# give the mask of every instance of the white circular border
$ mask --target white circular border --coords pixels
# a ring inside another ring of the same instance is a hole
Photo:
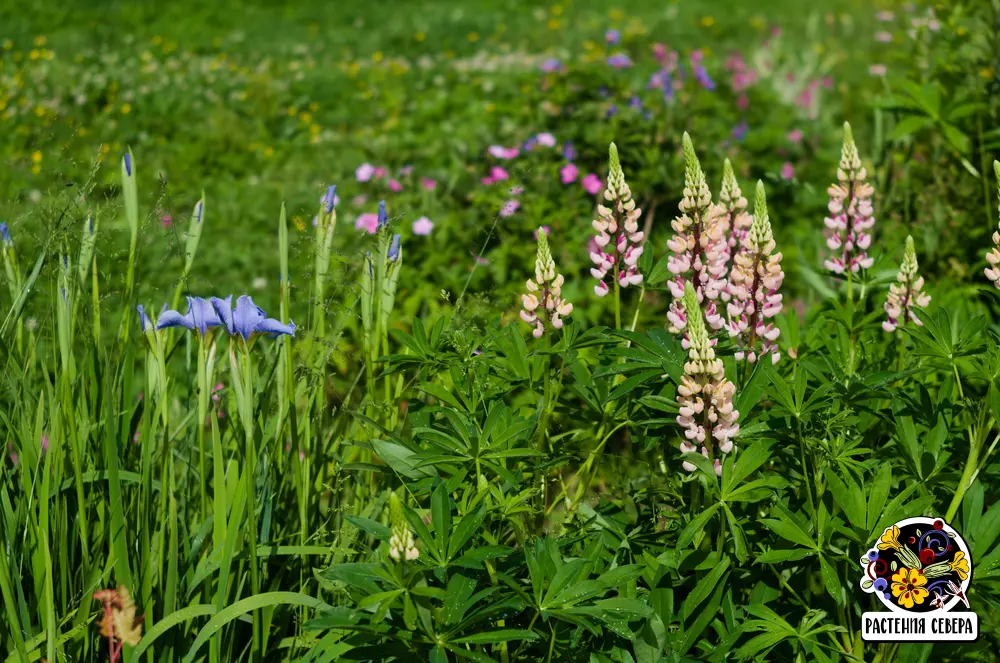
[[[944,524],[943,530],[947,529],[954,534],[954,539],[959,545],[960,550],[965,553],[969,566],[969,574],[961,583],[962,592],[967,595],[969,585],[971,581],[973,572],[971,554],[968,546],[957,530],[943,518],[919,516],[903,519],[888,527],[896,526],[901,528],[906,525],[917,524],[925,524],[932,528],[935,520],[941,520]],[[876,590],[869,593],[875,594],[882,604],[894,612],[902,614],[923,614],[910,611],[900,606],[893,601],[884,597],[884,593]],[[954,597],[937,612],[947,612],[962,602],[958,597]],[[885,531],[886,527],[879,535],[879,541]],[[877,548],[878,540],[870,549]],[[932,611],[924,614],[932,614],[936,611]],[[865,571],[865,578],[869,577]],[[891,588],[891,579],[888,584]]]

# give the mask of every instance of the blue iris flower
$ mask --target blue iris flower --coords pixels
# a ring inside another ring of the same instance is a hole
[[[328,188],[322,200],[327,214],[332,213],[336,202],[336,185],[330,185]]]
[[[564,158],[568,161],[574,161],[576,157],[576,151],[573,146],[572,142],[568,141],[564,144],[563,150],[563,154]]]
[[[255,332],[269,334],[272,338],[282,334],[294,336],[295,326],[293,321],[286,325],[275,319],[266,317],[265,311],[255,304],[250,296],[244,295],[237,299],[235,308],[231,308],[232,296],[224,300],[217,298],[212,298],[212,303],[223,325],[232,336],[239,335],[247,342]]]
[[[170,327],[182,327],[187,329],[196,330],[203,336],[207,334],[208,328],[222,325],[222,321],[210,302],[200,297],[192,297],[187,297],[188,307],[187,313],[183,316],[176,311],[164,309],[159,318],[157,325],[157,330]]]
[[[398,259],[400,250],[400,234],[393,234],[387,254],[387,258],[390,262],[394,262]]]
[[[130,176],[132,175],[132,167],[131,154],[127,152],[124,155],[124,162],[126,170],[127,175]]]
[[[377,225],[377,229],[380,229],[388,225],[388,221],[385,200],[380,201],[378,206]]]
[[[4,222],[0,222],[0,239],[6,244],[12,244],[12,238],[9,231],[8,225]]]
[[[152,324],[142,305],[137,305],[136,308],[139,314],[140,318],[141,331],[145,333],[148,326]]]

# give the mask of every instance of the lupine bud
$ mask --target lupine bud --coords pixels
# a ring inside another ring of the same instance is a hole
[[[668,327],[672,334],[684,331],[686,317],[681,302],[688,283],[692,284],[708,325],[714,330],[720,329],[725,323],[716,303],[725,287],[728,257],[729,214],[724,206],[712,204],[711,194],[689,135],[685,132],[683,139],[685,166],[684,196],[680,204],[681,215],[671,223],[676,234],[666,244],[673,254],[668,261],[668,269],[676,277],[667,283],[674,299],[668,312]],[[730,197],[738,193],[738,188],[727,191]]]
[[[918,319],[912,309],[913,305],[924,309],[929,304],[931,297],[922,291],[924,279],[917,275],[918,264],[912,236],[907,236],[904,258],[900,270],[897,276],[898,283],[891,284],[889,294],[884,307],[888,318],[882,325],[884,330],[889,333],[894,332],[898,326],[911,322],[918,326],[922,326],[922,322]]]
[[[398,561],[402,560],[411,561],[418,558],[419,552],[415,545],[414,537],[405,516],[402,502],[394,491],[389,494],[389,504],[391,531],[389,542],[389,554],[392,559]]]
[[[684,430],[685,441],[681,443],[680,450],[685,453],[700,451],[705,457],[712,458],[714,449],[723,454],[733,451],[733,439],[739,431],[739,412],[733,408],[734,385],[726,380],[723,363],[715,354],[694,287],[689,281],[686,285],[682,303],[686,319],[688,359],[684,366],[684,375],[677,389],[679,410],[677,421]],[[714,467],[717,474],[721,476],[721,460],[715,455]],[[685,471],[692,472],[697,468],[686,460],[683,464]]]
[[[727,327],[730,337],[735,338],[738,346],[735,358],[753,363],[759,358],[770,353],[772,363],[777,363],[780,357],[776,344],[780,331],[773,323],[766,321],[782,311],[782,295],[777,292],[782,283],[784,275],[780,265],[781,253],[773,253],[775,245],[769,220],[763,183],[758,181],[756,190],[754,216],[749,231],[745,234],[739,251],[736,255],[727,285],[729,321]]]
[[[995,287],[1000,288],[1000,255],[1000,232],[994,232],[992,239],[994,245],[990,252],[986,254],[986,260],[989,265],[985,270],[985,274],[993,283]],[[998,191],[998,197],[1000,197],[1000,161],[995,160],[993,165]],[[1000,212],[1000,205],[998,205],[998,212]]]
[[[842,155],[838,168],[838,183],[831,185],[827,191],[830,197],[828,208],[830,215],[824,219],[826,242],[832,254],[824,261],[824,267],[838,274],[848,271],[854,273],[872,266],[874,260],[866,253],[872,242],[870,230],[874,224],[872,201],[873,186],[865,181],[867,174],[861,163],[850,125],[845,122]]]
[[[601,204],[597,206],[598,218],[591,223],[597,234],[594,238],[595,250],[589,255],[594,265],[590,273],[599,281],[594,289],[597,296],[602,297],[608,293],[609,287],[605,280],[609,270],[620,287],[642,284],[643,276],[638,270],[638,261],[643,252],[642,242],[644,234],[637,226],[641,211],[636,205],[624,176],[615,144],[611,143],[609,150],[609,170],[608,183],[604,193],[605,201],[611,204],[610,208]]]
[[[535,280],[529,279],[526,283],[527,294],[522,295],[523,309],[520,314],[521,319],[534,327],[532,333],[535,338],[540,338],[545,332],[544,321],[548,321],[553,328],[560,329],[564,323],[563,319],[572,313],[573,305],[561,297],[561,288],[564,282],[563,276],[558,273],[548,245],[548,237],[543,228],[539,228],[537,235],[538,246],[535,267]]]

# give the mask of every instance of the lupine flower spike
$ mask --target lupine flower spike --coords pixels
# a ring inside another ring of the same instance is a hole
[[[404,560],[411,561],[418,559],[419,552],[415,545],[413,534],[406,520],[402,502],[395,492],[391,492],[389,498],[391,533],[389,541],[389,556],[396,561]]]
[[[561,329],[564,323],[563,318],[569,316],[573,310],[573,305],[565,300],[561,295],[561,288],[564,282],[564,277],[556,272],[556,267],[549,248],[547,233],[540,227],[537,236],[538,246],[535,267],[535,279],[526,281],[527,294],[522,295],[523,309],[520,314],[521,319],[534,327],[532,333],[535,338],[541,338],[545,331],[545,321],[549,322],[554,329]]]
[[[598,234],[594,238],[597,250],[589,254],[594,265],[590,272],[599,282],[593,289],[600,298],[608,293],[609,287],[605,280],[607,273],[612,270],[617,283],[621,288],[642,284],[643,276],[638,270],[638,261],[643,251],[642,242],[644,234],[639,230],[638,221],[642,211],[636,206],[622,170],[616,145],[612,142],[609,149],[609,176],[604,198],[610,204],[610,208],[601,204],[597,206],[598,218],[591,224]]]
[[[866,253],[872,242],[870,230],[874,224],[872,198],[874,190],[871,184],[866,182],[867,173],[860,160],[849,123],[845,123],[842,155],[838,168],[838,183],[831,185],[828,190],[830,198],[828,205],[830,216],[825,218],[827,245],[832,253],[824,263],[824,267],[838,274],[854,273],[872,266],[874,260]]]
[[[734,449],[733,439],[739,431],[738,418],[740,413],[733,408],[734,385],[726,379],[722,360],[717,357],[710,341],[698,298],[690,281],[686,285],[682,303],[687,318],[688,360],[684,366],[685,373],[678,387],[679,414],[676,421],[684,428],[685,441],[680,446],[681,453],[701,452],[703,456],[714,460],[715,473],[721,476],[721,461],[718,456],[712,457],[715,450],[723,454],[729,453]],[[685,471],[692,472],[697,468],[686,460],[683,464]]]
[[[727,259],[731,262],[739,251],[747,234],[751,228],[752,217],[746,210],[748,203],[747,199],[743,196],[730,161],[727,158],[724,162],[722,186],[720,193],[720,204],[725,210],[727,224],[729,228],[729,233],[727,243]],[[723,301],[728,301],[727,294],[724,289],[721,295]]]
[[[992,240],[994,245],[990,252],[986,254],[986,260],[989,265],[985,270],[986,277],[991,280],[996,288],[1000,288],[1000,231],[993,233]],[[1000,161],[994,161],[994,168],[995,178],[997,182],[998,196],[1000,196]],[[1000,212],[1000,205],[998,205],[998,212]]]
[[[898,327],[910,323],[922,327],[922,323],[913,312],[912,307],[926,308],[930,301],[930,296],[923,292],[924,278],[917,275],[918,264],[912,236],[907,236],[905,251],[900,271],[897,276],[898,283],[890,284],[890,291],[884,307],[888,317],[882,324],[883,329],[890,334]]]
[[[667,245],[673,254],[668,261],[668,269],[676,277],[667,283],[674,300],[668,313],[669,332],[681,333],[686,327],[684,308],[680,301],[684,296],[687,282],[692,284],[708,325],[713,330],[721,329],[725,322],[715,303],[725,289],[728,252],[729,217],[725,207],[711,203],[711,194],[689,135],[684,133],[683,146],[685,162],[685,179],[684,196],[680,204],[681,215],[671,223],[675,233]],[[729,196],[735,195],[736,191],[729,190]]]
[[[782,254],[774,252],[775,245],[769,220],[763,183],[758,181],[756,192],[754,213],[751,227],[745,236],[730,273],[727,289],[730,300],[727,307],[729,316],[728,328],[729,336],[737,340],[738,348],[735,358],[753,363],[760,357],[770,354],[772,363],[777,363],[780,357],[775,341],[781,331],[769,320],[782,311],[782,295],[778,293],[784,277],[780,264]]]

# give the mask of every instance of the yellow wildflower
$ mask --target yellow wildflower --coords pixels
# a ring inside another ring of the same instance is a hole
[[[384,56],[382,52],[377,50],[374,54],[372,59],[377,63],[382,61]]]
[[[40,35],[35,38],[33,43],[35,44],[33,45],[40,47],[40,46],[44,46],[46,43],[46,37]]]
[[[121,110],[122,114],[129,114],[131,110],[131,107],[129,103],[126,103],[121,106]]]
[[[426,37],[426,33],[421,31],[422,32],[419,32],[415,33],[414,37],[415,41],[419,42],[423,42],[424,41]]]
[[[478,33],[474,32],[470,32],[467,37],[468,41],[473,43],[479,40],[479,36]]]
[[[318,103],[316,102],[311,102],[308,107],[309,107],[310,112],[314,113],[318,111],[320,107]]]
[[[609,11],[609,16],[612,21],[617,21],[623,19],[623,12],[619,9],[616,8]]]
[[[715,19],[711,16],[706,16],[701,19],[701,25],[706,28],[711,28],[715,23]]]
[[[558,30],[561,24],[559,20],[555,19],[551,19],[547,21],[547,26],[549,30]]]
[[[40,163],[43,159],[43,154],[39,151],[34,151],[31,157],[32,162],[36,164]]]

